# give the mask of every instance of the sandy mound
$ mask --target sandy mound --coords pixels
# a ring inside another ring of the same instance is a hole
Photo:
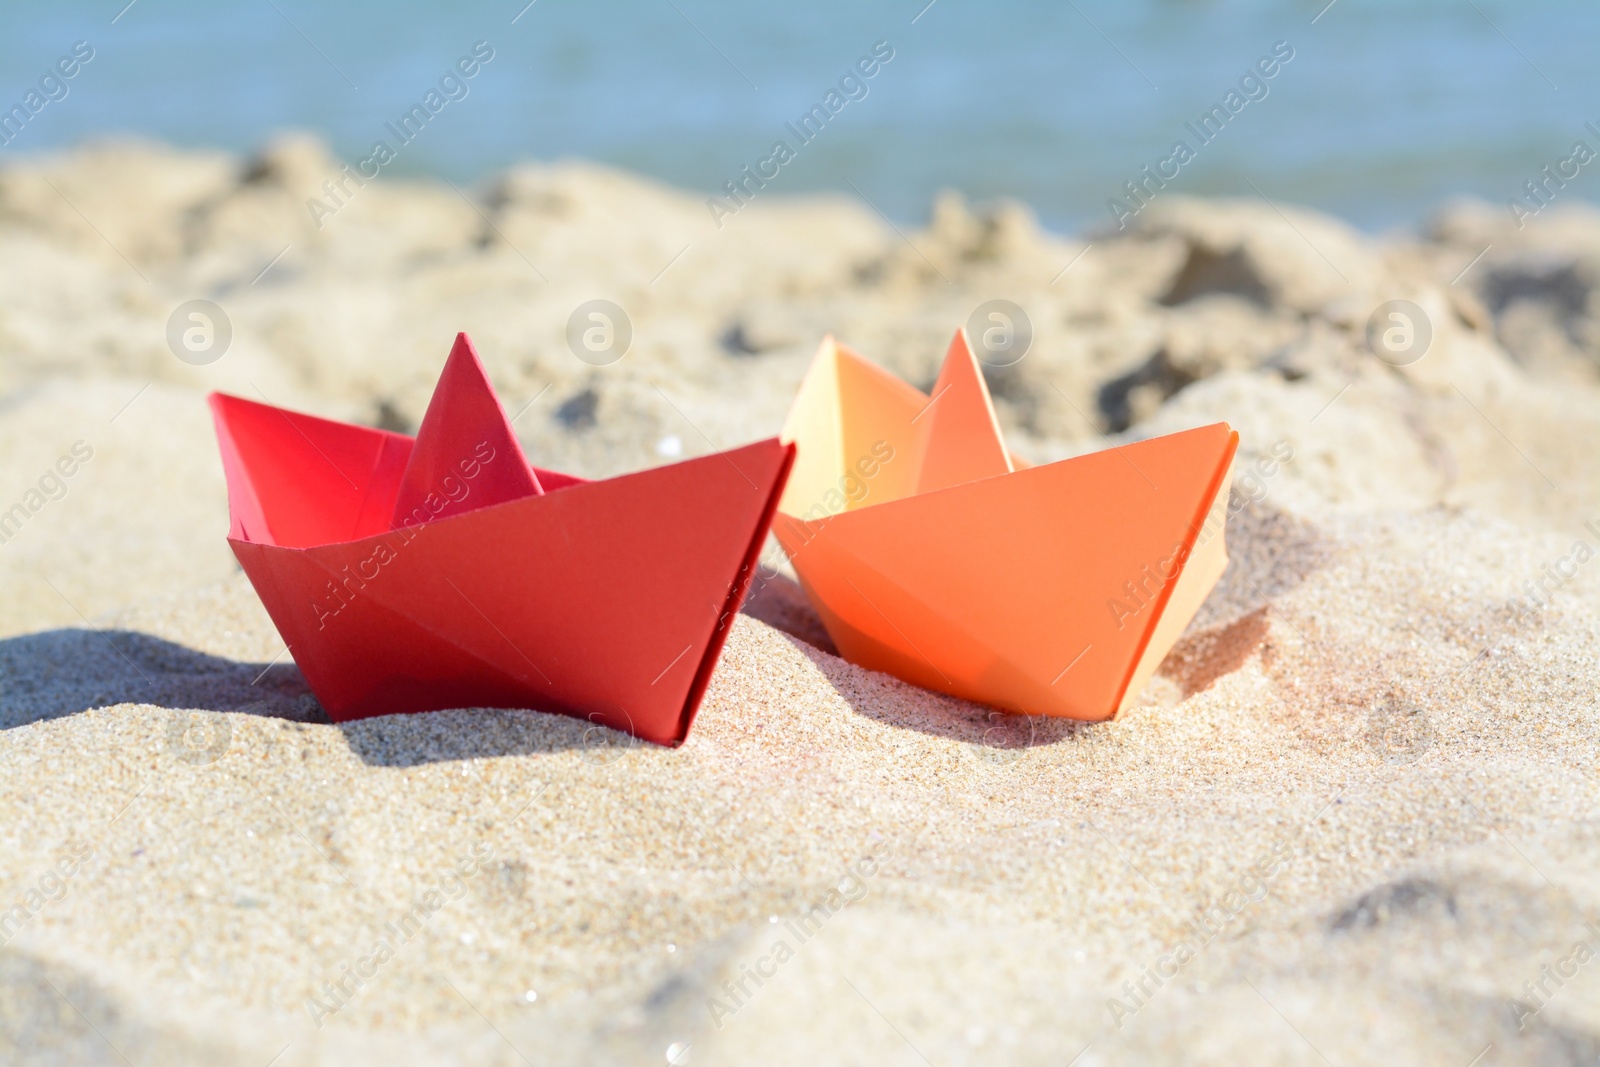
[[[1448,207],[1418,237],[1373,240],[1316,214],[1258,202],[1157,202],[1126,232],[1066,240],[1041,232],[1022,206],[940,199],[926,228],[899,234],[863,205],[832,199],[757,202],[717,229],[696,197],[591,165],[523,166],[470,190],[386,182],[362,188],[318,229],[304,206],[336,167],[316,142],[290,138],[247,161],[118,143],[0,171],[0,511],[20,505],[0,547],[0,908],[0,1057],[9,1063],[1136,1063],[1588,1063],[1600,1055],[1600,841],[1597,837],[1600,486],[1589,472],[1600,422],[1600,214],[1575,210],[1522,229],[1482,204]],[[328,724],[224,545],[226,504],[202,396],[212,387],[378,425],[414,428],[455,330],[471,331],[536,462],[595,476],[772,434],[825,330],[926,385],[953,329],[991,298],[1026,309],[1034,346],[990,381],[1017,449],[1041,461],[1224,417],[1244,434],[1229,520],[1230,571],[1137,707],[1110,725],[1000,716],[838,660],[777,555],[730,641],[689,744],[669,752],[558,716],[469,710]],[[613,299],[632,319],[632,348],[609,366],[579,360],[564,338],[573,307]],[[232,325],[226,356],[191,367],[168,349],[168,315],[195,297],[217,302]],[[1367,319],[1390,299],[1422,307],[1432,343],[1415,361],[1373,355]]]

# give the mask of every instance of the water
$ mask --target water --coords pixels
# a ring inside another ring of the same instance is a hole
[[[516,160],[585,157],[637,170],[709,197],[783,138],[795,151],[767,192],[858,191],[894,220],[919,221],[939,188],[1025,199],[1056,229],[1108,224],[1108,200],[1145,165],[1167,157],[1187,122],[1212,107],[1280,40],[1295,56],[1172,181],[1170,192],[1265,196],[1322,207],[1372,229],[1417,220],[1451,194],[1475,194],[1501,204],[1581,138],[1600,150],[1600,74],[1600,4],[1572,2],[1520,5],[1500,0],[1339,0],[1312,24],[1323,3],[1175,2],[979,3],[975,0],[862,3],[719,4],[708,0],[649,0],[601,5],[552,0],[436,4],[279,0],[138,0],[113,23],[127,0],[8,3],[0,14],[0,101],[8,108],[78,39],[89,40],[97,55],[0,155],[67,147],[89,136],[126,131],[185,145],[247,150],[279,128],[317,129],[351,162],[364,158],[386,130],[480,39],[495,50],[492,59],[384,171],[471,180]],[[786,130],[880,40],[894,56],[809,144]],[[1561,195],[1599,199],[1591,166]]]

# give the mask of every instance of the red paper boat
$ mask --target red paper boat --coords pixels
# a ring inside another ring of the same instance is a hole
[[[229,492],[231,546],[313,691],[333,720],[460,707],[526,707],[578,716],[664,745],[683,742],[751,576],[794,457],[794,446],[765,442],[597,482],[529,466],[468,338],[456,340],[417,437],[335,422],[221,394],[210,396]]]

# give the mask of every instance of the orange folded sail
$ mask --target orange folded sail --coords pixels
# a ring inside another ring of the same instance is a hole
[[[964,334],[957,332],[932,393],[926,395],[830,339],[825,340],[794,402],[781,438],[800,450],[773,527],[807,594],[844,658],[928,688],[1017,712],[1096,720],[1110,719],[1134,700],[1228,565],[1221,526],[1238,435],[1221,423],[1030,468],[1006,451],[987,387]]]

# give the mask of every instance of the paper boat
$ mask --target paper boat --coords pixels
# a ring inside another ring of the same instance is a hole
[[[1111,718],[1135,699],[1228,565],[1223,533],[1229,471],[1239,436],[1221,423],[1030,468],[1005,449],[987,387],[963,332],[955,334],[931,397],[829,339],[822,344],[791,409],[781,439],[799,445],[797,462],[773,526],[808,596],[844,659],[925,687],[1011,711],[1095,721]]]
[[[322,419],[218,393],[210,398],[228,485],[233,550],[312,689],[332,720],[341,721],[376,715],[464,707],[532,708],[573,715],[664,744],[683,742],[746,589],[795,454],[775,439],[598,482],[529,466],[468,338],[459,335],[416,438]]]

